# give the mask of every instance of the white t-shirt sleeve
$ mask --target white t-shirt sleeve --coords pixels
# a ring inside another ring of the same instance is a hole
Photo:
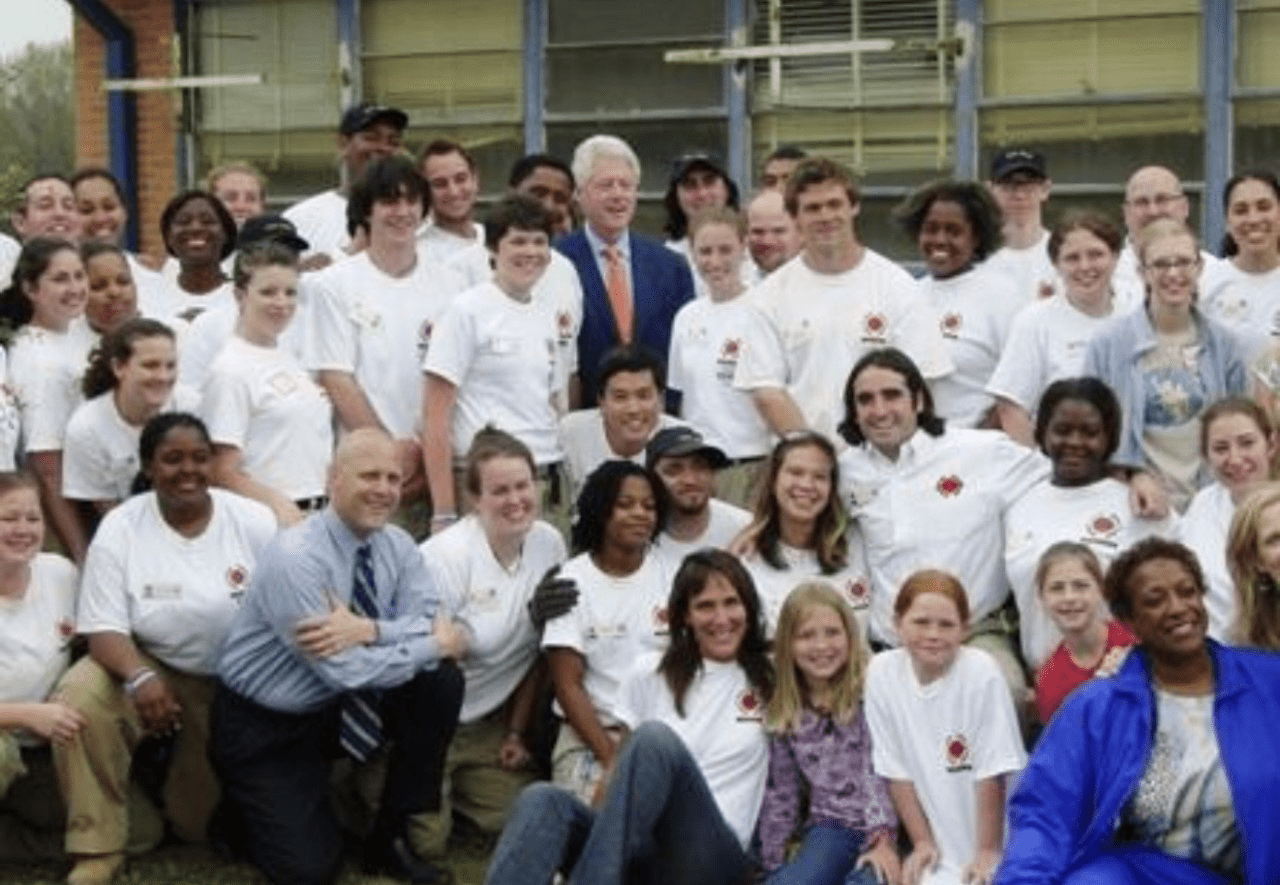
[[[976,702],[974,720],[978,725],[979,731],[973,743],[974,751],[972,762],[974,779],[984,779],[1019,770],[1026,766],[1026,757],[1008,686],[998,666],[990,656],[980,650],[974,650],[977,663],[971,675],[979,683],[972,696]]]
[[[583,607],[581,601],[572,610],[547,622],[544,628],[541,644],[544,649],[559,647],[572,649],[584,655],[586,647],[582,614]]]
[[[432,329],[430,346],[427,351],[423,367],[424,372],[438,376],[457,387],[461,386],[475,357],[476,333],[471,312],[461,308],[458,302],[454,302],[445,312]]]
[[[345,299],[332,283],[327,279],[315,281],[307,312],[303,348],[305,358],[304,363],[309,369],[355,372],[358,353],[357,339],[351,320],[347,315]],[[339,271],[343,266],[337,265],[332,270]]]
[[[251,392],[247,380],[241,374],[223,371],[216,362],[203,387],[200,411],[205,420],[212,442],[244,449],[253,405]]]
[[[895,694],[907,690],[907,686],[896,684],[895,674],[898,662],[895,658],[906,652],[884,652],[872,658],[867,671],[864,702],[864,712],[871,732],[873,753],[873,766],[877,775],[894,780],[912,780],[911,769],[906,761],[908,751],[901,739],[899,724],[894,718],[892,698]]]
[[[84,634],[103,632],[130,634],[132,630],[132,620],[125,582],[124,564],[120,556],[126,545],[122,533],[129,530],[125,520],[107,518],[100,524],[87,553],[82,576],[77,615],[77,632]]]
[[[744,324],[744,340],[743,354],[735,370],[734,385],[737,389],[750,390],[765,388],[785,388],[788,381],[786,349],[779,330],[765,310],[759,304],[751,303]]]
[[[1046,355],[1039,345],[1036,334],[1035,318],[1039,312],[1035,310],[1036,304],[1032,304],[1020,311],[1012,321],[1000,359],[986,387],[991,394],[1008,399],[1030,412],[1034,409],[1039,397],[1045,386],[1046,368],[1045,363]]]
[[[63,448],[62,465],[62,493],[66,499],[87,501],[114,500],[119,496],[111,480],[112,471],[106,449],[95,433],[91,423],[87,419],[91,401],[81,405],[68,424]]]

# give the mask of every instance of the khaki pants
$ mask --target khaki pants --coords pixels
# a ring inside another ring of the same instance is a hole
[[[765,468],[765,459],[762,457],[724,467],[717,472],[715,480],[716,497],[728,503],[745,509],[750,512],[754,512],[760,486]]]
[[[445,765],[440,812],[414,815],[408,821],[408,833],[411,846],[420,857],[438,859],[444,856],[452,825],[452,812],[457,811],[472,821],[485,833],[496,834],[501,832],[509,810],[521,790],[535,779],[531,766],[514,772],[499,765],[499,751],[506,734],[503,711],[500,710],[471,724],[460,724],[448,752]]]
[[[54,746],[54,763],[68,810],[66,849],[70,854],[100,854],[124,851],[138,823],[129,817],[131,753],[145,734],[133,705],[120,684],[92,658],[85,657],[63,676],[53,696],[81,712],[88,722],[74,742]],[[168,683],[182,709],[182,728],[178,731],[164,791],[164,812],[179,837],[186,841],[204,841],[207,825],[221,794],[208,757],[209,714],[215,683],[214,678],[180,673],[144,655],[142,661]]]

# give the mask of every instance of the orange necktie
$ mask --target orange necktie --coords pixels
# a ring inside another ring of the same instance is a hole
[[[607,267],[606,288],[617,328],[619,341],[624,344],[630,343],[632,336],[633,315],[632,302],[627,277],[620,252],[615,245],[605,245],[603,253]]]

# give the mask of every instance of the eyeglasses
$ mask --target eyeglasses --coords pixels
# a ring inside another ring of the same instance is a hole
[[[1186,198],[1184,193],[1161,193],[1151,196],[1147,196],[1126,200],[1125,204],[1133,208],[1146,211],[1154,207],[1159,210],[1165,209],[1177,201]]]
[[[1157,273],[1164,273],[1174,270],[1181,272],[1187,271],[1198,265],[1201,260],[1198,256],[1194,258],[1180,256],[1175,258],[1164,258],[1145,263],[1144,267]]]

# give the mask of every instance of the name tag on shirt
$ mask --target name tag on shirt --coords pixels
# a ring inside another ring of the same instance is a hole
[[[141,598],[147,600],[164,601],[179,600],[182,596],[182,588],[180,584],[174,583],[149,583],[142,586]]]

